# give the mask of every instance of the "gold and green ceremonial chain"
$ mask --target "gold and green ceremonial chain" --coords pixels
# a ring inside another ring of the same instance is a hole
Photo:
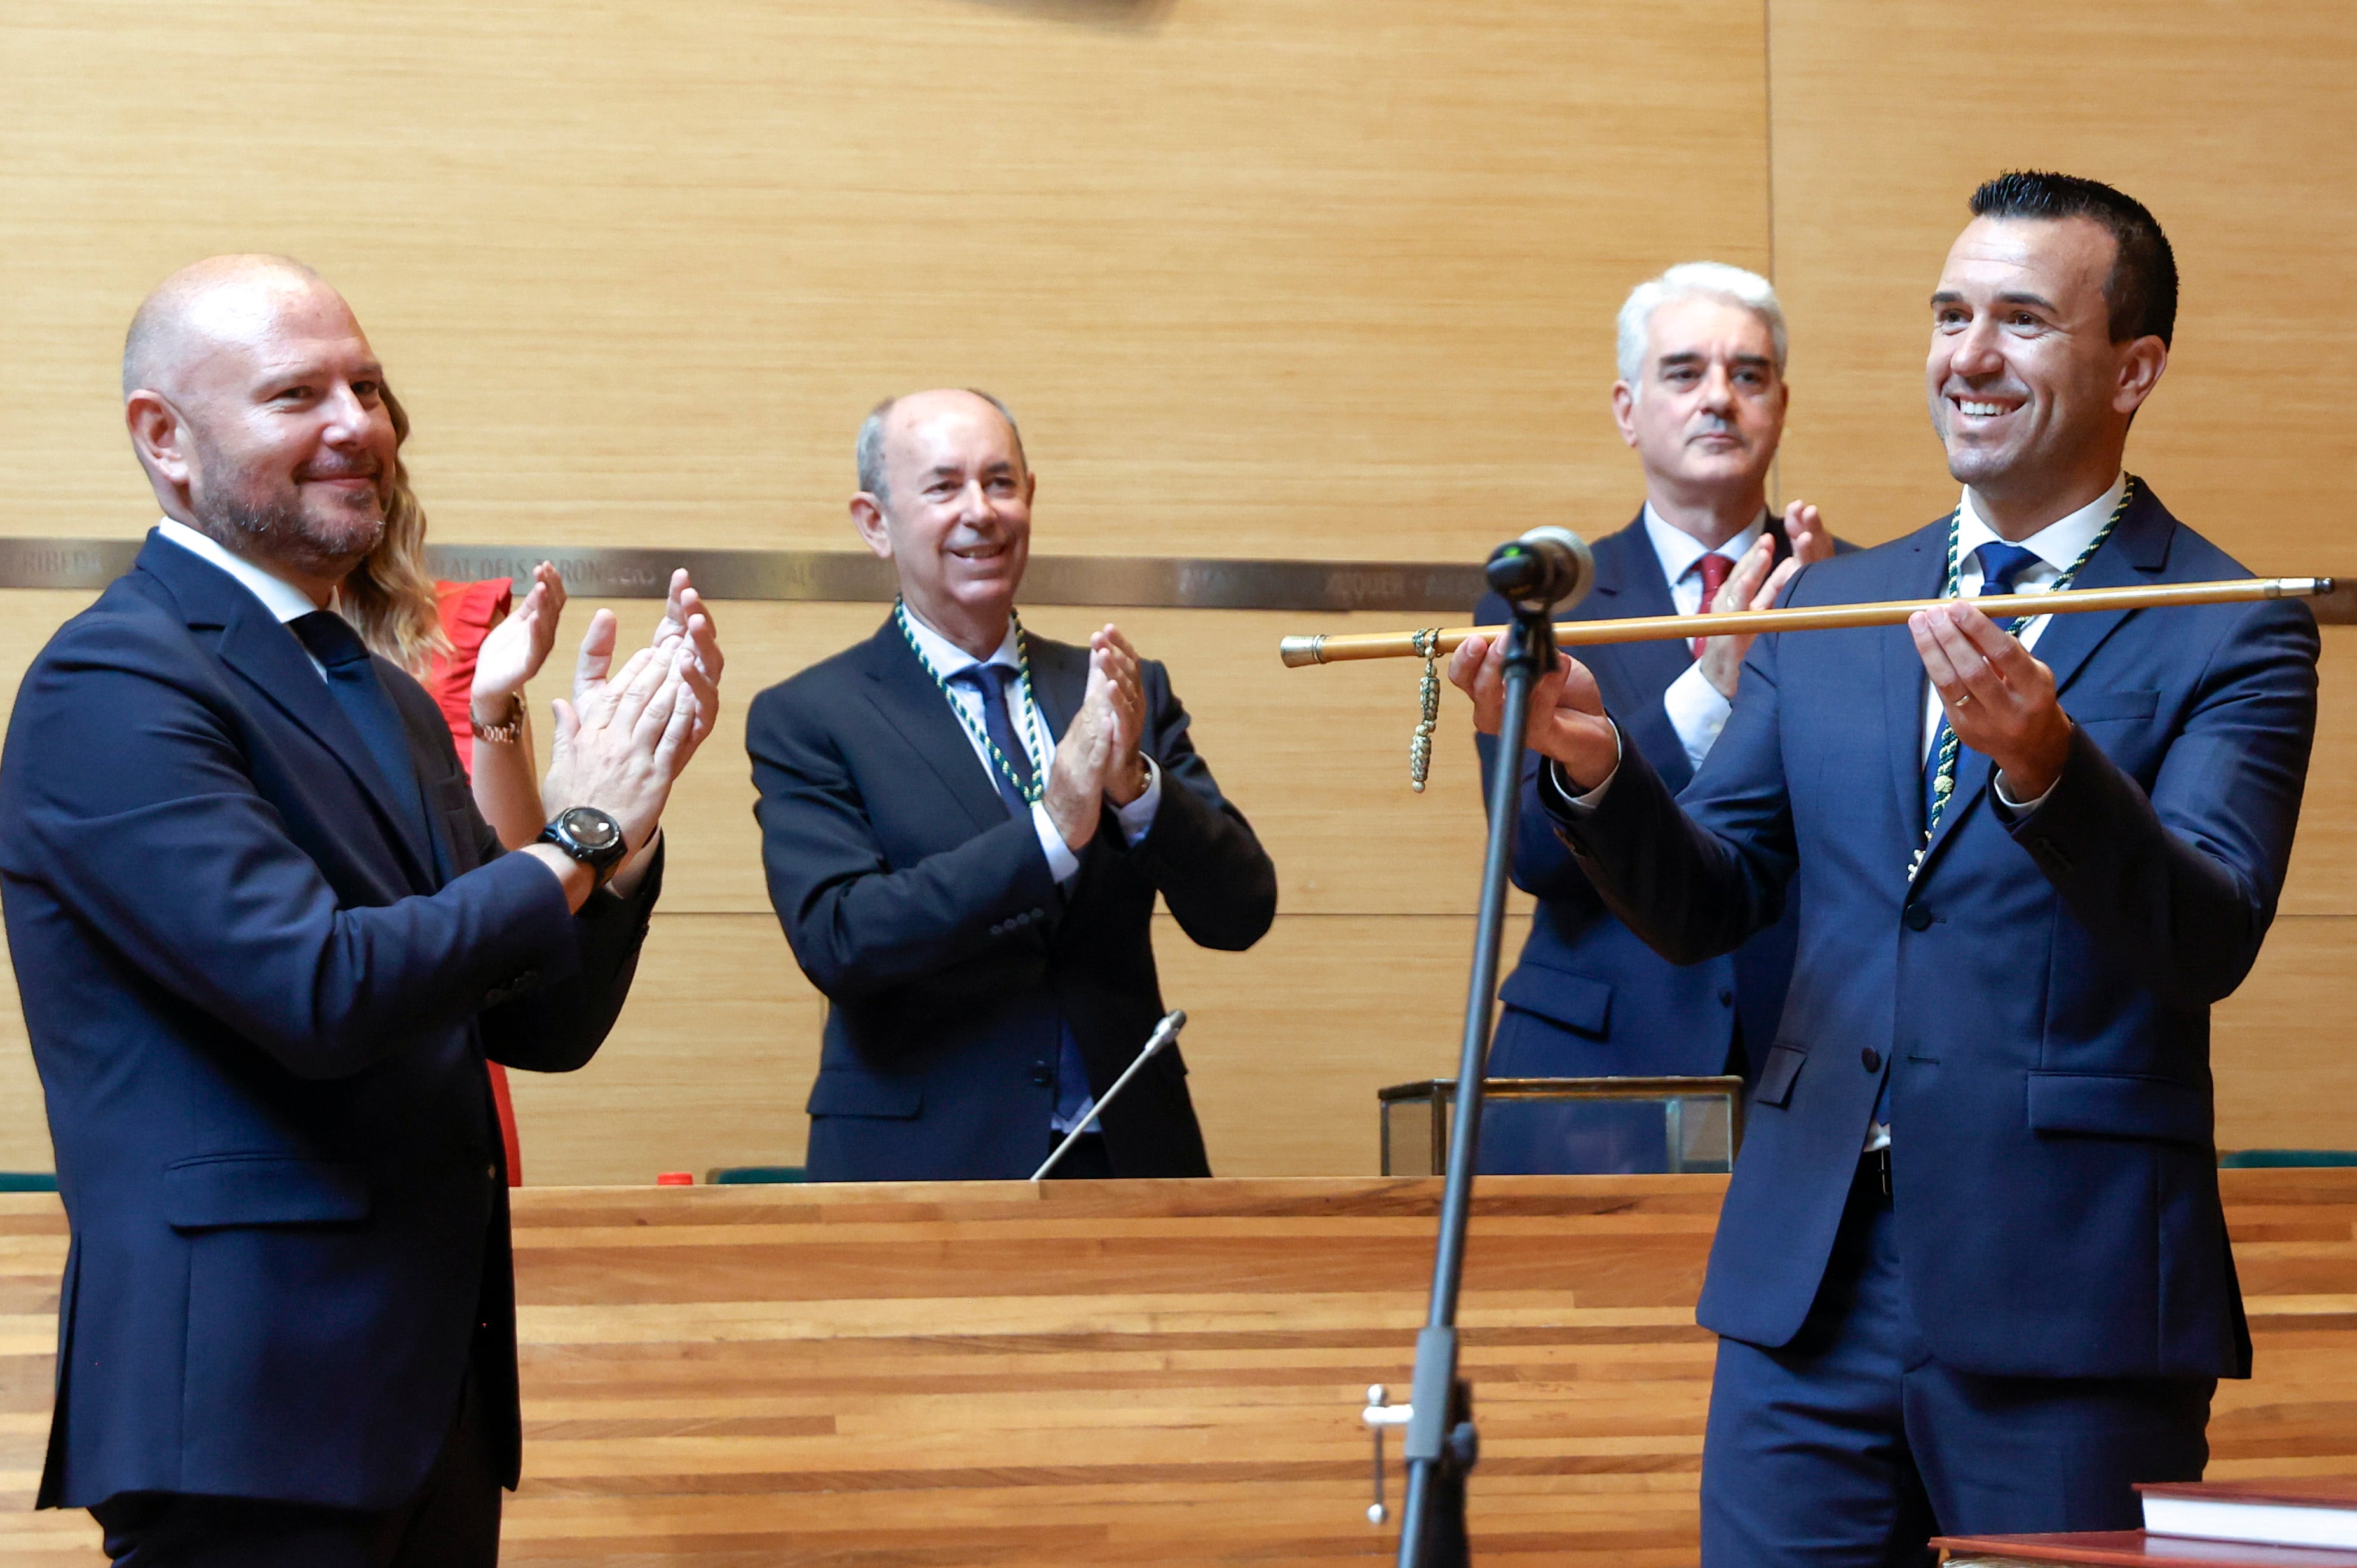
[[[1937,831],[1953,790],[1961,745],[1953,725],[1943,725],[1932,791],[1932,798],[1921,841],[1907,870],[1911,883]],[[2098,532],[2065,571],[2050,585],[2049,593],[2069,588],[2077,574],[2109,537],[2136,496],[2139,481],[2132,475],[2127,476],[2122,497]],[[1945,575],[1940,598],[1957,597],[1961,577],[1960,541],[1961,528],[1961,501],[1949,519]],[[2019,625],[2036,618],[2036,611],[2026,608],[2015,618],[2017,636]]]
[[[950,690],[949,682],[927,656],[913,633],[904,602],[896,600],[895,618],[911,651],[949,702],[953,714],[1027,803],[1036,805],[1044,798],[1047,769],[1034,767],[1030,782],[1025,783],[983,725],[967,714]],[[1017,639],[1018,662],[1025,702],[1025,726],[1034,755],[1048,755],[1038,727],[1039,708],[1034,693],[1028,655],[1028,637],[1017,616],[1011,615]]]
[[[1437,729],[1439,702],[1438,640],[1441,628],[1430,628],[1411,634],[1416,650],[1425,660],[1420,690],[1421,717],[1411,741],[1411,788],[1415,792],[1423,793],[1426,788],[1433,737]]]

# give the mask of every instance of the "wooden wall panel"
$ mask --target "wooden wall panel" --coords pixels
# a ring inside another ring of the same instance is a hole
[[[1289,631],[1389,627],[1402,617],[1057,607],[1026,613],[1025,623],[1041,635],[1081,642],[1109,619],[1124,628],[1146,656],[1164,660],[1191,718],[1190,736],[1227,794],[1249,818],[1279,867],[1286,912],[1326,914],[1471,913],[1477,901],[1481,839],[1480,793],[1467,705],[1449,691],[1429,789],[1419,796],[1407,787],[1407,744],[1419,714],[1415,661],[1287,671],[1277,660],[1277,639]],[[873,634],[888,612],[884,606],[735,602],[713,607],[728,658],[721,725],[694,762],[673,802],[666,909],[770,912],[744,736],[748,705],[760,690]],[[544,758],[549,700],[569,690],[572,660],[553,656],[532,693]],[[642,643],[660,610],[650,601],[619,603],[625,649]],[[592,603],[569,611],[564,640],[577,642]]]
[[[1775,269],[1793,318],[1796,402],[1781,486],[1819,500],[1852,538],[1887,538],[1952,499],[1920,409],[1924,298],[1973,181],[2005,163],[2052,162],[2113,178],[2153,202],[2177,239],[2188,280],[2179,353],[2131,457],[2189,517],[2266,569],[2352,569],[2324,488],[2357,451],[2312,371],[2351,332],[2346,75],[2357,27],[2329,7],[2108,1],[2050,19],[2049,47],[2022,51],[1926,5],[1786,0],[1764,8],[1719,0],[1638,7],[1518,0],[1472,16],[1402,1],[726,4],[692,9],[196,3],[162,16],[108,0],[65,9],[0,0],[12,83],[0,130],[0,529],[130,534],[153,514],[120,436],[109,368],[130,306],[171,264],[232,244],[296,250],[348,287],[420,417],[417,466],[441,537],[457,541],[844,546],[848,435],[873,395],[933,380],[981,381],[1017,403],[1043,472],[1039,547],[1059,552],[1461,557],[1539,514],[1603,529],[1626,515],[1636,475],[1604,418],[1611,308],[1634,277],[1695,253],[1768,264],[1772,130]],[[1204,749],[1278,860],[1284,916],[1266,944],[1239,958],[1163,943],[1168,990],[1200,1020],[1188,1047],[1219,1168],[1257,1174],[1370,1169],[1372,1085],[1450,1060],[1480,829],[1461,706],[1448,698],[1433,791],[1412,797],[1400,778],[1414,703],[1410,664],[1283,672],[1268,649],[1281,632],[1397,618],[1113,611],[1174,673]],[[798,1150],[816,1011],[766,911],[740,730],[753,692],[872,628],[875,606],[727,605],[729,712],[672,812],[673,874],[640,1000],[588,1075],[522,1089],[539,1175],[621,1180]],[[2219,1015],[2222,1127],[2229,1142],[2333,1142],[2344,1046],[2335,969],[2357,872],[2350,633],[2328,632],[2324,725],[2283,923],[2251,985]],[[37,1088],[13,1007],[0,1008],[0,1169],[48,1165]],[[0,594],[0,682],[6,683],[81,594]],[[1925,86],[2039,104],[1959,136],[1923,107]],[[376,73],[365,121],[346,114],[354,78],[315,62],[359,59]],[[1053,609],[1033,624],[1074,636],[1095,614]]]
[[[2291,868],[2284,892],[2283,913],[2304,915],[2357,915],[2357,628],[2322,628],[2319,722]]]
[[[142,292],[185,260],[225,248],[282,249],[308,258],[348,290],[419,420],[417,470],[446,540],[842,545],[855,424],[880,395],[941,383],[988,385],[1017,408],[1073,550],[1207,554],[1459,557],[1544,518],[1627,515],[1631,470],[1603,413],[1611,313],[1633,278],[1695,253],[1760,264],[1768,253],[1762,13],[1756,0],[1515,0],[1469,10],[1412,0],[725,0],[697,6],[216,0],[171,7],[6,0],[0,22],[10,81],[0,133],[0,517],[16,532],[129,533],[145,520],[111,390],[123,327]]]
[[[2139,419],[2127,460],[2179,514],[2263,573],[2349,573],[2357,562],[2341,492],[2357,445],[2332,378],[2308,372],[2357,352],[2357,326],[2344,306],[2357,285],[2357,101],[2345,87],[2357,63],[2357,11],[2297,0],[2099,0],[2041,11],[2033,35],[1989,25],[1986,13],[1918,0],[1776,0],[1769,8],[1776,279],[1792,319],[1796,412],[1783,449],[1782,489],[1819,501],[1840,532],[1867,542],[1892,538],[1944,512],[1957,496],[1927,422],[1921,369],[1929,338],[1928,301],[1975,185],[2008,167],[2053,167],[2113,182],[2152,208],[2172,240],[2183,283],[2177,343],[2169,372]]]
[[[2357,950],[2357,915],[2286,915],[2277,919],[2250,978],[2213,1015],[2212,1066],[2216,1089],[2219,1144],[2223,1148],[2274,1147],[2357,1149],[2357,1056],[2351,1051],[2347,995],[2352,950]]]

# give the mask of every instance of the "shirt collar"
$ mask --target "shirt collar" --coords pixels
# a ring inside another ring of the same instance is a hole
[[[1765,529],[1768,515],[1764,510],[1757,521],[1713,550],[1703,545],[1700,541],[1664,521],[1648,499],[1642,512],[1646,532],[1669,583],[1677,585],[1706,553],[1718,553],[1732,562],[1738,562]]]
[[[2124,470],[2103,496],[2019,542],[2057,575],[2069,569],[2101,531],[2125,495],[2127,480]],[[1961,499],[1958,530],[1958,559],[1961,569],[1970,563],[1982,545],[2003,539],[1979,514],[1968,487]]]
[[[319,608],[303,590],[269,573],[266,569],[230,552],[216,541],[182,522],[167,518],[159,521],[158,534],[223,571],[251,591],[280,623],[289,623]]]
[[[1015,623],[1010,615],[1007,630],[997,649],[986,659],[977,660],[927,624],[914,609],[904,604],[908,627],[924,659],[944,681],[968,668],[984,663],[1017,667],[1020,663]]]

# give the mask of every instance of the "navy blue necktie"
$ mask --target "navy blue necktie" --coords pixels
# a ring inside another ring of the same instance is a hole
[[[1013,779],[995,761],[990,768],[993,781],[1011,815],[1028,815],[1030,804],[1024,795],[1036,772],[1029,754],[1016,733],[1006,695],[1006,684],[1021,673],[1015,668],[996,664],[977,664],[956,672],[950,679],[979,693],[983,704],[985,734],[1014,772]]]
[[[368,651],[354,629],[339,614],[319,610],[295,619],[288,626],[324,668],[329,693],[360,735],[393,798],[411,813],[414,824],[423,825],[423,801],[404,725],[372,668]]]
[[[1984,572],[1981,596],[2016,594],[2020,575],[2040,563],[2040,557],[2028,548],[1995,541],[1981,546],[1975,553]],[[1950,731],[1944,708],[1934,729],[1924,764],[1925,823],[1931,822],[1938,759]],[[2011,633],[2018,627],[2020,619],[2004,618],[1994,621],[1999,630]]]

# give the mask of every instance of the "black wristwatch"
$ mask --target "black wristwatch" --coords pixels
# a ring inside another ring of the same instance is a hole
[[[552,844],[593,871],[597,889],[606,886],[630,854],[621,825],[607,812],[593,807],[576,806],[564,811],[544,829],[536,842]]]

